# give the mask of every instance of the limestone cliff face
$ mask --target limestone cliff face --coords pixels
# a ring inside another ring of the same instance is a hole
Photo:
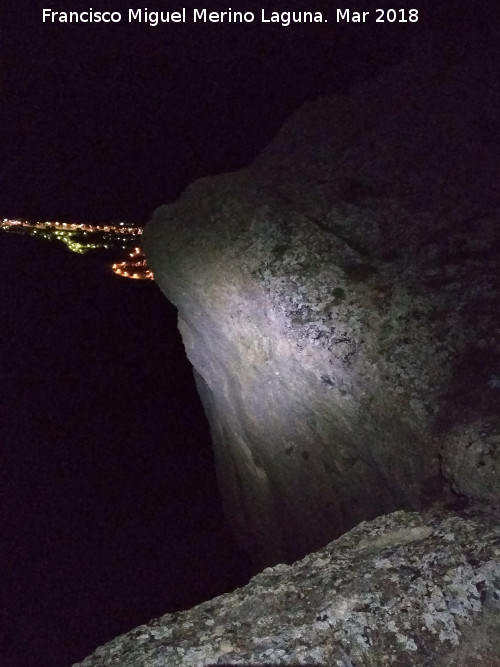
[[[290,566],[282,565],[267,569],[252,579],[247,586],[204,603],[186,612],[165,615],[108,643],[82,662],[79,667],[185,667],[234,666],[261,667],[265,665],[338,667],[397,665],[404,667],[498,667],[500,663],[500,531],[498,527],[498,507],[478,507],[457,513],[438,510],[421,514],[401,511],[360,525],[323,549]]]
[[[323,545],[362,520],[402,508],[417,509],[444,492],[445,478],[455,491],[471,499],[494,500],[500,498],[500,274],[498,73],[493,58],[486,59],[464,39],[460,44],[432,43],[408,61],[354,90],[350,96],[322,99],[304,106],[285,125],[271,145],[244,171],[196,181],[176,203],[158,209],[145,231],[144,247],[157,284],[179,311],[179,326],[211,427],[221,489],[227,513],[240,540],[261,565],[289,561]]]

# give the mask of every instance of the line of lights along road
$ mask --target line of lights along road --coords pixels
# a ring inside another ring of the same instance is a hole
[[[137,237],[141,235],[144,230],[140,227],[128,225],[123,222],[113,225],[95,225],[60,222],[37,222],[25,220],[14,220],[4,219],[0,224],[0,229],[22,233],[49,240],[57,240],[64,243],[70,251],[82,254],[95,250],[113,250],[119,245],[122,250],[130,250],[128,258],[121,262],[112,264],[111,268],[117,276],[139,280],[148,280],[153,279],[153,274],[147,265],[145,257],[137,243]]]

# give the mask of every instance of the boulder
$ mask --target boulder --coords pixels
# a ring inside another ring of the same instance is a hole
[[[240,542],[259,566],[290,562],[326,544],[360,522],[400,509],[417,511],[454,494],[489,503],[500,499],[500,225],[498,80],[500,59],[486,54],[497,46],[492,33],[460,34],[460,40],[428,37],[405,61],[353,89],[350,94],[309,102],[288,120],[275,139],[247,169],[194,182],[175,203],[159,208],[145,229],[144,247],[157,284],[178,310],[179,327],[211,428],[219,482],[226,513]]]
[[[247,586],[204,603],[186,612],[166,615],[117,638],[74,667],[178,667],[231,666],[264,667],[268,665],[296,666],[303,665],[350,667],[397,665],[401,667],[485,667],[498,667],[500,663],[500,530],[498,524],[498,507],[472,506],[457,513],[436,508],[426,513],[400,511],[361,524],[323,549],[292,565],[280,565],[267,569],[252,579]]]

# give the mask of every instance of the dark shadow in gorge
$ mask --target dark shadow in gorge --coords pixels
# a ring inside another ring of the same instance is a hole
[[[0,518],[4,548],[1,553],[3,634],[1,658],[10,667],[66,667],[93,651],[96,646],[156,616],[187,608],[245,583],[250,575],[248,560],[235,544],[222,515],[215,479],[208,427],[176,326],[176,313],[154,284],[118,279],[100,263],[31,238],[0,237],[1,360],[3,384],[0,483],[3,498]]]

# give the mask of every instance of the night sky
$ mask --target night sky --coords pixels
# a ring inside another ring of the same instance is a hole
[[[165,612],[186,608],[246,582],[252,571],[248,560],[232,541],[219,506],[208,429],[176,327],[176,312],[153,283],[128,281],[113,276],[103,257],[73,255],[62,246],[0,232],[1,467],[0,472],[0,667],[68,667],[112,637]],[[454,18],[431,2],[397,3],[398,7],[419,7],[419,24],[336,24],[335,7],[363,10],[396,6],[384,1],[338,3],[306,0],[236,3],[210,2],[209,10],[252,10],[258,18],[252,24],[128,24],[127,11],[140,3],[19,0],[2,11],[1,20],[0,217],[99,223],[124,221],[144,226],[156,206],[171,201],[196,178],[244,167],[268,143],[285,119],[301,104],[322,94],[341,93],[400,58],[419,31],[444,22],[452,30]],[[42,7],[75,12],[89,9],[121,11],[123,18],[119,24],[43,24]],[[260,8],[281,11],[323,11],[328,23],[285,27],[260,24]],[[201,4],[145,3],[150,11],[191,9]]]

